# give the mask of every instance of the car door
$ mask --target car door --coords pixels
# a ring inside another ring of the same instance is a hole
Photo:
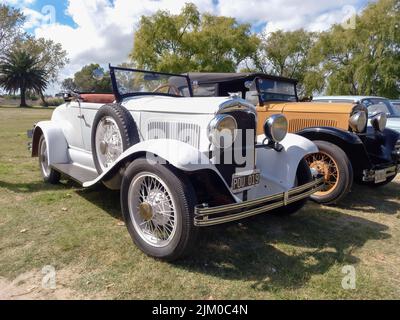
[[[71,149],[80,150],[84,150],[84,145],[82,136],[81,123],[81,116],[82,118],[80,102],[76,101],[72,101],[67,103],[65,107],[64,120],[63,131],[69,146]]]
[[[92,151],[91,140],[92,132],[92,128],[94,120],[95,117],[98,111],[104,104],[98,103],[81,103],[81,126],[83,142],[83,146],[85,150],[85,151],[90,152]]]

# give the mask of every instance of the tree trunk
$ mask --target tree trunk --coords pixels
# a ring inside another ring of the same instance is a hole
[[[21,100],[20,107],[27,107],[26,100],[26,89],[25,87],[21,87],[20,92]]]
[[[45,99],[44,95],[42,91],[39,92],[39,93],[42,103],[42,104],[44,107],[48,107],[48,104],[46,100]]]

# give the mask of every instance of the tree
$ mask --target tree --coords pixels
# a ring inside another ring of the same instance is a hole
[[[172,15],[167,11],[159,11],[152,16],[142,17],[134,37],[134,48],[129,56],[138,68],[153,70],[179,73],[189,71],[235,72],[238,65],[247,58],[253,55],[257,49],[259,41],[257,37],[250,33],[250,24],[240,24],[233,18],[216,16],[209,14],[201,15],[194,4],[186,4],[179,15]]]
[[[0,52],[4,52],[8,50],[10,46],[14,44],[16,39],[20,38],[23,34],[22,29],[22,24],[24,23],[25,19],[24,15],[19,10],[0,3]]]
[[[38,63],[38,67],[45,70],[48,81],[50,83],[56,82],[58,80],[58,76],[61,69],[64,68],[69,61],[67,57],[67,52],[63,50],[62,45],[53,41],[42,38],[35,38],[28,36],[26,38],[16,43],[16,47],[21,50],[27,51],[37,57]],[[38,92],[44,105],[47,105],[43,92]]]
[[[391,98],[398,98],[400,93],[400,83],[399,79],[400,69],[400,4],[398,0],[379,0],[378,2],[369,4],[367,8],[356,18],[356,29],[346,29],[339,25],[334,25],[329,32],[323,33],[312,51],[311,58],[314,66],[306,78],[312,79],[315,74],[319,73],[319,80],[313,81],[322,81],[328,94],[375,95],[385,96]]]
[[[101,69],[104,73],[104,69],[97,64],[89,64],[91,65],[84,66],[79,72],[75,73],[74,78],[74,83],[76,87],[76,90],[83,92],[111,93],[112,91],[112,87],[109,72],[105,73],[104,77],[101,79],[96,79],[93,75],[95,69]]]
[[[310,66],[309,63],[309,53],[317,38],[317,34],[300,29],[292,32],[285,32],[280,30],[261,37],[262,40],[259,49],[253,58],[255,70],[261,72],[284,77],[299,79],[299,85],[298,89],[300,95],[304,94],[307,90],[304,85],[304,76]]]
[[[61,86],[62,90],[67,91],[77,91],[78,89],[78,88],[74,80],[75,79],[69,78],[65,78],[61,84]]]
[[[48,84],[48,81],[46,77],[46,71],[42,68],[39,67],[39,59],[35,56],[23,50],[16,49],[5,54],[5,55],[0,63],[0,86],[6,90],[14,93],[19,90],[20,92],[21,100],[20,107],[26,107],[26,95],[27,91],[32,91],[38,93],[43,92],[46,88]]]

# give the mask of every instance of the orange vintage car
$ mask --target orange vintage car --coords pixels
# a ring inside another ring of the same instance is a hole
[[[263,134],[265,121],[273,114],[283,113],[288,121],[289,132],[296,133],[314,141],[320,149],[319,153],[309,155],[306,159],[310,167],[318,171],[325,176],[325,186],[323,190],[311,196],[317,203],[332,204],[337,202],[350,192],[354,180],[373,186],[382,186],[392,181],[400,170],[400,134],[386,127],[386,115],[382,113],[374,116],[371,120],[371,126],[368,125],[368,112],[363,105],[356,103],[340,103],[332,104],[321,102],[299,102],[296,80],[257,73],[189,73],[195,96],[223,96],[236,95],[249,101],[256,105],[258,116],[257,134]]]

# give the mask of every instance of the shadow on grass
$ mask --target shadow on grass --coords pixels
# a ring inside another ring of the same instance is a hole
[[[266,215],[255,217],[236,223],[202,229],[195,250],[188,258],[174,263],[174,267],[181,268],[193,272],[198,272],[225,279],[246,280],[254,281],[254,290],[269,290],[280,287],[291,288],[301,287],[314,275],[324,275],[334,264],[353,264],[359,261],[352,253],[353,249],[360,248],[369,240],[385,239],[391,237],[384,231],[388,228],[381,224],[343,213],[339,209],[331,208],[326,209],[311,202],[300,214],[289,217],[280,217],[272,215]],[[112,192],[100,185],[93,189],[82,189],[75,192],[117,219],[122,220],[119,199],[119,192]]]
[[[353,187],[353,192],[351,193],[336,206],[339,208],[353,210],[360,210],[366,213],[377,214],[375,213],[396,214],[400,212],[400,204],[398,200],[400,199],[400,184],[393,182],[385,186],[379,187],[372,187],[356,184]],[[393,200],[397,198],[397,202]]]
[[[12,183],[0,180],[0,188],[4,188],[16,193],[32,193],[36,192],[49,191],[53,190],[53,191],[65,189],[75,187],[78,185],[73,182],[68,180],[68,181],[55,185],[45,183],[41,181],[29,183]]]
[[[185,260],[178,263],[177,266],[193,272],[200,272],[226,279],[245,280],[255,281],[254,290],[270,290],[274,288],[297,288],[303,286],[314,275],[321,275],[328,272],[330,268],[336,264],[353,264],[358,262],[357,258],[352,255],[352,250],[361,247],[368,241],[374,239],[385,239],[391,237],[384,231],[388,228],[383,225],[364,219],[348,215],[335,210],[325,210],[316,205],[312,204],[302,214],[286,218],[268,215],[256,217],[243,221],[239,224],[214,227],[205,229],[193,255]]]
[[[94,187],[89,189],[81,189],[76,191],[77,194],[106,212],[113,217],[122,221],[124,220],[121,213],[120,200],[120,195],[119,191],[112,191],[108,189],[102,184],[98,184]]]

